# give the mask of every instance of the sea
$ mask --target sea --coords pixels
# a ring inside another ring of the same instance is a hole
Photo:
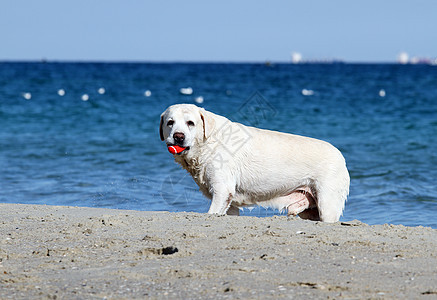
[[[322,139],[336,146],[344,154],[351,179],[350,193],[341,221],[359,220],[369,224],[402,224],[406,226],[425,226],[437,228],[437,67],[429,65],[361,64],[188,63],[0,62],[0,203],[13,203],[78,206],[151,211],[190,212],[206,213],[210,203],[199,191],[191,177],[176,163],[159,136],[160,115],[170,104],[191,103],[247,125]],[[282,212],[260,207],[242,210],[241,215],[263,217],[278,215]]]

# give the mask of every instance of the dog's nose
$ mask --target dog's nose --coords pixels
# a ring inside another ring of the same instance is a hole
[[[176,144],[178,144],[182,146],[184,141],[185,137],[184,133],[177,132],[175,133],[174,133],[173,137]]]

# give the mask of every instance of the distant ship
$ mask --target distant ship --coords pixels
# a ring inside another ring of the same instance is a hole
[[[318,59],[304,60],[302,54],[298,52],[292,52],[291,57],[291,62],[294,64],[340,64],[344,63],[344,61],[339,59]]]
[[[410,60],[408,53],[404,52],[402,52],[398,55],[397,60],[399,64],[418,64],[433,65],[437,65],[437,58],[431,59],[432,58],[422,57],[412,57]]]

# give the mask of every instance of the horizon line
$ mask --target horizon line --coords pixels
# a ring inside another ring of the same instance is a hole
[[[399,62],[394,60],[392,61],[351,61],[336,59],[304,60],[298,63],[295,63],[290,60],[289,61],[273,60],[199,60],[159,60],[113,59],[70,59],[50,59],[43,58],[39,59],[0,59],[0,63],[103,63],[112,63],[116,64],[119,63],[158,64],[263,64],[267,65],[284,64],[296,65],[315,64],[389,64],[398,64],[403,65]],[[414,63],[406,63],[409,65]]]

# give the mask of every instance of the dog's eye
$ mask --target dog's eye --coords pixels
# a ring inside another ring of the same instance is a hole
[[[167,124],[167,126],[171,127],[174,123],[174,121],[173,120],[169,120]]]
[[[195,125],[193,121],[188,121],[187,124],[190,128],[191,127]]]

